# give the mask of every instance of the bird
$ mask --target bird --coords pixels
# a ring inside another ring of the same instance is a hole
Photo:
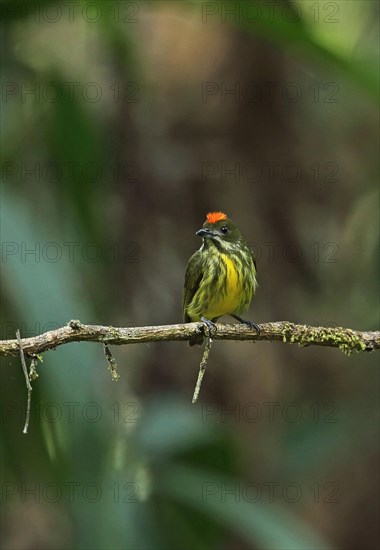
[[[202,245],[191,257],[188,263],[185,275],[182,306],[184,323],[202,321],[209,336],[215,333],[216,329],[215,322],[224,315],[229,315],[239,322],[247,325],[259,332],[259,326],[255,323],[241,318],[240,314],[248,309],[257,287],[256,272],[256,262],[254,257],[239,229],[224,212],[209,212],[201,229],[195,233],[202,238]],[[202,344],[204,330],[190,338],[189,345]]]

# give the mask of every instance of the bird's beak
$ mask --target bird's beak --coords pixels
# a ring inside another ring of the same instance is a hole
[[[197,235],[204,238],[211,238],[214,236],[213,232],[209,229],[202,228],[196,232],[196,236]]]

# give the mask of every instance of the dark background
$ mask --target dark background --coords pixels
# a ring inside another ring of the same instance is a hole
[[[210,210],[223,210],[236,222],[257,255],[259,288],[248,316],[257,322],[288,320],[293,322],[371,330],[378,326],[378,115],[377,111],[378,13],[377,1],[309,2],[3,2],[1,6],[2,60],[2,131],[1,238],[2,242],[1,339],[14,338],[17,327],[26,338],[80,318],[81,322],[120,326],[180,323],[183,279],[188,259],[201,242],[195,235]],[[378,545],[378,381],[376,353],[346,356],[336,349],[312,347],[304,350],[287,344],[214,342],[198,404],[190,405],[202,350],[179,342],[112,347],[122,378],[113,383],[100,344],[72,343],[45,354],[34,383],[29,435],[22,435],[27,392],[19,358],[1,359],[1,466],[2,488],[1,543],[3,549],[248,549],[375,549]]]

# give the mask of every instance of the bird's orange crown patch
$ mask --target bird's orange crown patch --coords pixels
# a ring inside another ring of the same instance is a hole
[[[221,220],[225,220],[227,219],[227,215],[225,213],[219,212],[211,212],[207,214],[207,222],[211,224],[215,223]]]

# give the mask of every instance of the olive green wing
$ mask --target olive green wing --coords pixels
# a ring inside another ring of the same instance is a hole
[[[191,257],[188,264],[185,276],[184,288],[183,293],[183,301],[182,305],[183,311],[183,317],[185,322],[191,322],[191,318],[186,314],[186,309],[191,302],[194,296],[198,289],[203,276],[203,265],[202,254],[200,250],[197,250]]]
[[[252,251],[251,250],[252,260],[253,258],[253,262],[255,269],[257,275],[257,266],[256,259]]]
[[[255,269],[255,270],[257,274],[257,267],[256,258],[251,248],[247,245],[246,245],[251,255]]]

